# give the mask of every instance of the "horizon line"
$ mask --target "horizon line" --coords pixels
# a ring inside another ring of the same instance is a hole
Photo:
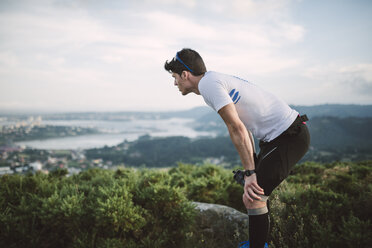
[[[0,114],[62,114],[85,113],[122,113],[126,112],[126,113],[130,112],[137,113],[159,113],[176,112],[189,111],[198,108],[210,108],[204,104],[199,106],[191,107],[187,108],[169,109],[144,109],[130,110],[126,109],[120,110],[67,110],[69,109],[63,110],[50,110],[32,109],[28,110],[24,109],[0,109]],[[289,106],[294,107],[307,107],[330,106],[363,106],[367,107],[368,106],[372,106],[372,104],[357,104],[349,103],[351,104],[337,103],[322,103],[324,104],[301,105],[289,104]]]

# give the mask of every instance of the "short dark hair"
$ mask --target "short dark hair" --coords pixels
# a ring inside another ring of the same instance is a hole
[[[170,62],[166,61],[164,66],[165,70],[171,73],[176,73],[180,75],[182,74],[182,71],[189,71],[194,75],[196,76],[204,74],[207,71],[203,60],[199,53],[193,50],[188,48],[184,48],[176,54],[176,55]]]

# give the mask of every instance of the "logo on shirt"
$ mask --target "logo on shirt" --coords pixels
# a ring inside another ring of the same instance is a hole
[[[231,97],[233,102],[235,103],[233,104],[237,104],[241,97],[239,94],[239,91],[236,91],[236,89],[234,89],[230,91],[229,96]]]

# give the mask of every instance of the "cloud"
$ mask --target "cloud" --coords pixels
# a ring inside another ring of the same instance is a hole
[[[359,103],[370,104],[372,103],[372,64],[351,64],[347,65],[343,64],[337,64],[333,63],[333,64],[326,65],[309,68],[304,74],[304,76],[310,79],[314,82],[314,89],[317,93],[314,92],[314,95],[326,95],[325,99],[331,99],[335,102]]]
[[[44,0],[31,3],[27,1],[11,2],[2,6],[3,11],[0,17],[0,80],[0,98],[9,100],[12,106],[27,106],[39,102],[38,106],[48,105],[52,108],[63,106],[97,109],[101,106],[116,108],[156,106],[160,108],[169,108],[169,101],[175,102],[173,107],[191,106],[197,101],[193,98],[184,99],[180,97],[171,84],[171,80],[162,68],[164,61],[173,57],[176,51],[184,47],[190,47],[199,51],[206,61],[209,69],[246,76],[270,74],[292,69],[302,64],[302,59],[285,52],[292,45],[302,42],[306,33],[305,28],[291,20],[289,10],[290,0],[270,0],[256,1],[252,0],[180,1],[161,0],[125,1],[62,1]],[[161,92],[166,98],[153,93]],[[136,97],[133,92],[142,92]],[[25,89],[21,93],[16,89]],[[35,102],[32,98],[40,99]]]
[[[355,65],[347,66],[339,68],[339,72],[343,78],[339,81],[342,83],[353,91],[359,94],[364,95],[370,96],[371,102],[372,100],[372,64],[357,64]]]
[[[0,53],[0,65],[3,66],[15,67],[16,66],[19,64],[19,61],[17,57],[13,52],[9,51],[3,51],[1,52]]]
[[[196,47],[202,55],[206,55],[205,59],[210,61],[211,68],[219,68],[231,71],[244,71],[249,70],[249,72],[258,74],[263,73],[270,73],[290,68],[299,64],[302,60],[282,54],[281,48],[297,42],[301,42],[305,33],[304,28],[298,25],[290,23],[286,20],[272,22],[268,23],[257,23],[249,19],[245,20],[238,24],[234,21],[227,21],[221,24],[216,18],[209,21],[201,21],[176,14],[155,11],[142,13],[139,16],[152,23],[151,30],[147,30],[152,38],[157,37],[159,42],[168,46],[177,49],[184,47]]]

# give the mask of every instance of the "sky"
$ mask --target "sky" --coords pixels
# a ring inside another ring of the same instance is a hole
[[[61,112],[100,111],[162,111],[188,109],[206,105],[202,97],[194,94],[183,96],[173,84],[173,77],[163,69],[165,61],[173,58],[176,52],[184,48],[191,48],[199,52],[203,58],[208,70],[216,71],[241,77],[277,95],[291,105],[346,104],[372,104],[372,1],[366,0],[167,0],[106,0],[0,0],[0,111],[38,111]]]

